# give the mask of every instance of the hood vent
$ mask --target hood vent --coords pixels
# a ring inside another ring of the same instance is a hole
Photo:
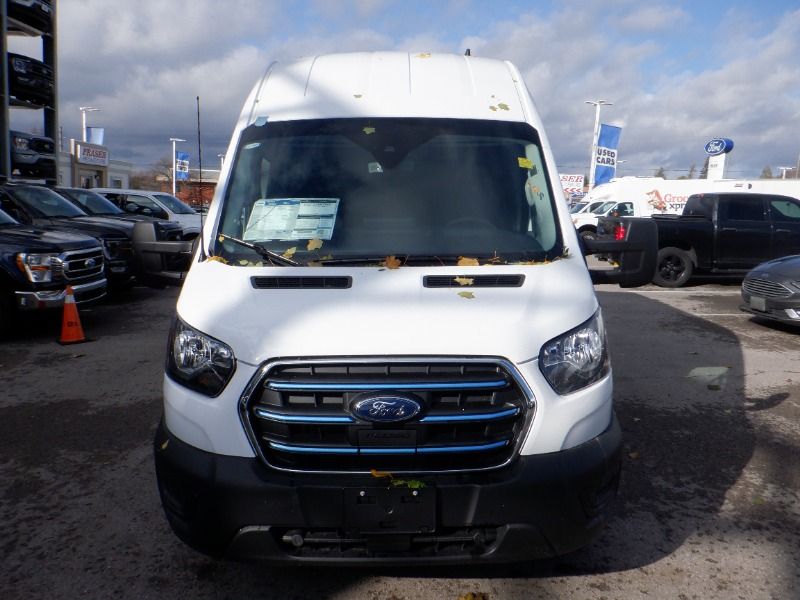
[[[352,278],[348,276],[312,276],[302,277],[284,276],[274,277],[256,276],[251,278],[251,283],[254,289],[346,289],[352,287]]]
[[[473,288],[520,287],[524,284],[525,275],[509,275],[499,274],[497,275],[469,275],[447,276],[423,276],[423,286],[429,288]],[[471,283],[463,281],[472,279]]]

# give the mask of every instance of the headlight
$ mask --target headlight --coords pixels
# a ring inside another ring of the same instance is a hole
[[[567,394],[583,388],[597,381],[606,375],[610,369],[610,362],[607,349],[605,331],[601,313],[599,309],[594,316],[582,325],[546,343],[542,348],[540,356],[540,368],[553,389],[560,395]]]
[[[16,72],[21,73],[27,73],[27,67],[28,63],[24,60],[19,58],[13,58],[12,61],[12,67]]]
[[[53,273],[52,268],[53,260],[57,258],[58,254],[38,254],[18,253],[16,259],[17,267],[25,274],[30,282],[35,283],[46,283],[53,281]]]
[[[29,150],[29,140],[26,138],[14,136],[13,139],[13,145],[15,150]]]
[[[187,325],[177,317],[170,333],[167,355],[166,373],[175,381],[191,389],[211,397],[216,396],[223,390],[235,370],[235,359],[232,349],[225,344]]]

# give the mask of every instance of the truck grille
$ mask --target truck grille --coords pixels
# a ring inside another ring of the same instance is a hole
[[[240,410],[246,430],[260,457],[268,466],[286,471],[368,473],[373,469],[401,473],[484,470],[500,467],[511,460],[533,414],[532,395],[512,365],[500,358],[437,358],[388,359],[384,358],[281,360],[266,364],[251,382],[242,398]],[[393,422],[376,422],[355,414],[352,406],[365,398],[372,400],[378,396],[410,398],[422,408],[413,417]]]
[[[67,252],[61,255],[62,263],[62,273],[65,280],[71,283],[77,283],[96,278],[102,274],[104,265],[103,252],[100,247],[96,247],[84,250]]]
[[[766,298],[789,298],[793,293],[790,289],[779,283],[768,280],[753,278],[743,280],[743,288],[745,292],[749,294]]]

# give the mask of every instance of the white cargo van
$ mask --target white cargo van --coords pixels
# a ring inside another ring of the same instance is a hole
[[[168,522],[183,541],[208,554],[276,562],[356,564],[517,561],[569,552],[589,542],[606,519],[619,482],[621,434],[612,406],[612,378],[603,320],[538,113],[517,69],[508,62],[443,54],[357,53],[321,56],[270,65],[249,95],[236,126],[198,251],[182,290],[168,346],[163,419],[153,441],[159,487]],[[589,243],[589,251],[620,251],[620,270],[594,273],[593,278],[631,286],[650,282],[655,266],[655,224],[649,219],[629,222],[625,241]]]

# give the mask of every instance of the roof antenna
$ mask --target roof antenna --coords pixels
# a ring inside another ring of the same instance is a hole
[[[467,48],[464,54],[466,56],[471,56],[471,50],[468,48]]]
[[[201,207],[204,207],[202,180],[202,156],[201,149],[200,126],[200,110],[199,95],[196,96],[197,114],[197,130],[198,146],[199,186]],[[199,260],[202,261],[206,260],[206,256],[203,237],[204,219],[204,212],[201,210],[200,216],[201,224],[199,236],[200,250]]]

